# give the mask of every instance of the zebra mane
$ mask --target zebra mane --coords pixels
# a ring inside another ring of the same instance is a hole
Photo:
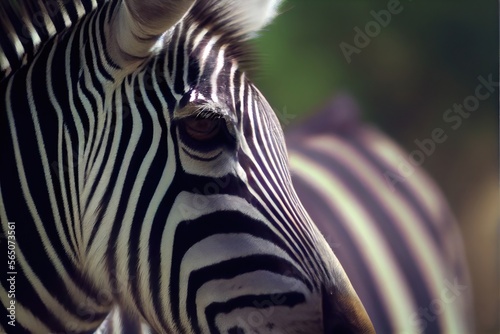
[[[256,37],[258,33],[274,19],[277,14],[278,8],[282,0],[198,0],[194,5],[190,12],[191,16],[199,21],[211,24],[210,28],[212,32],[219,33],[227,33],[237,41],[242,41]]]
[[[210,30],[211,34],[219,36],[218,43],[226,46],[226,55],[237,60],[241,68],[246,71],[253,71],[258,58],[249,40],[258,37],[259,33],[278,15],[278,9],[283,0],[197,0],[186,17],[184,21],[188,26],[192,24]]]

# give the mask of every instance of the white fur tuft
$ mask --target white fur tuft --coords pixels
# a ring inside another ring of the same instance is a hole
[[[220,0],[220,8],[228,12],[230,16],[231,23],[237,26],[241,29],[240,32],[248,38],[252,38],[256,36],[258,32],[270,23],[275,18],[278,13],[278,8],[282,2],[282,0]]]

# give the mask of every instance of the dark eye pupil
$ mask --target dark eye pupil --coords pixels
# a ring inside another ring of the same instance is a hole
[[[218,133],[221,127],[221,119],[212,119],[195,117],[185,119],[185,125],[187,134],[193,138],[197,140],[207,140],[215,137]]]

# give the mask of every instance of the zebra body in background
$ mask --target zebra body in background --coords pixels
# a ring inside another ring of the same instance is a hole
[[[459,230],[446,201],[437,187],[418,165],[412,163],[408,155],[382,133],[358,119],[358,106],[347,96],[341,94],[319,112],[285,132],[294,186],[303,204],[339,259],[372,320],[377,333],[474,333],[471,285]]]
[[[114,307],[119,307],[160,333],[329,333],[333,331],[374,332],[371,322],[332,250],[302,206],[291,184],[283,133],[270,105],[246,76],[247,41],[271,21],[280,1],[193,0],[135,1],[51,1],[2,2],[0,12],[2,33],[0,60],[3,79],[0,84],[0,219],[3,236],[15,243],[15,295],[3,269],[0,286],[0,302],[6,309],[15,304],[14,320],[2,315],[0,331],[46,333],[89,333],[96,330]],[[3,240],[2,254],[9,254]]]

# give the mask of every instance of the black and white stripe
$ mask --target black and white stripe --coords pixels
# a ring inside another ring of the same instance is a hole
[[[270,106],[245,75],[246,41],[274,17],[278,1],[249,1],[244,4],[231,0],[140,2],[113,0],[95,5],[91,1],[61,11],[64,27],[52,29],[50,15],[43,16],[49,39],[33,48],[34,55],[19,63],[21,48],[14,52],[12,38],[2,49],[5,78],[0,88],[3,106],[0,127],[0,215],[4,235],[10,221],[16,222],[17,262],[16,329],[28,332],[92,332],[116,305],[159,332],[207,333],[294,332],[298,333],[327,332],[333,329],[370,331],[371,324],[340,264],[298,200],[291,184],[282,130]],[[197,137],[190,126],[207,126],[214,126],[214,135]],[[1,278],[0,301],[5,307],[10,303],[5,278]],[[1,318],[3,330],[9,331],[8,318]],[[83,16],[84,10],[96,8]]]
[[[407,154],[379,131],[357,120],[357,108],[351,99],[340,95],[318,114],[287,132],[287,140],[294,185],[305,207],[324,235],[345,269],[373,322],[376,331],[380,333],[469,333],[473,331],[471,291],[472,289],[458,227],[441,192],[419,166],[414,166],[410,161]]]

